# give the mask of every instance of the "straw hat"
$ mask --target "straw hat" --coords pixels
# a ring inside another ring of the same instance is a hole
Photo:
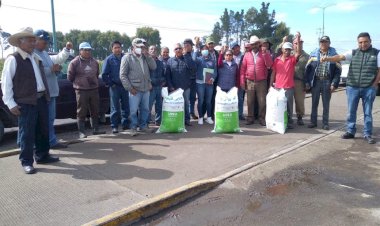
[[[36,37],[33,33],[33,29],[30,27],[27,27],[20,29],[18,32],[12,35],[8,38],[8,42],[12,45],[18,47],[19,43],[20,45],[20,40],[21,38],[32,37],[36,38]]]

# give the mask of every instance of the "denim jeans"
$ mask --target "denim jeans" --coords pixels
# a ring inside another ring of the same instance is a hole
[[[137,91],[136,95],[131,95],[133,94],[129,93],[129,103],[130,109],[131,125],[131,129],[135,129],[140,126],[140,130],[147,127],[147,119],[149,115],[149,98],[150,92],[148,91],[145,92]],[[137,112],[139,112],[139,115],[137,115]]]
[[[197,85],[198,104],[197,106],[198,112],[202,112],[204,111],[203,106],[204,108],[204,101],[207,111],[207,115],[208,117],[212,117],[212,104],[211,106],[213,91],[213,85],[205,84],[198,84],[197,82],[196,87]],[[202,117],[201,113],[198,117]]]
[[[19,104],[21,114],[18,118],[20,148],[21,150],[19,157],[20,161],[23,166],[32,166],[34,161],[33,157],[34,145],[36,149],[34,154],[37,161],[45,157],[49,154],[49,117],[48,104],[45,97],[37,98],[37,105],[23,104]]]
[[[190,97],[189,95],[190,106],[189,104],[190,109],[189,109],[191,114],[194,114],[195,104],[196,100],[197,88],[196,84],[195,79],[193,79],[191,80],[190,91]]]
[[[189,105],[190,92],[190,88],[189,88],[185,90],[184,89],[183,95],[184,101],[185,117],[185,122],[190,122],[190,114],[189,110],[191,109],[189,107],[190,103]]]
[[[347,126],[347,132],[351,133],[351,134],[355,135],[356,131],[356,123],[358,103],[360,98],[362,99],[362,104],[364,115],[364,123],[363,136],[372,136],[373,124],[372,113],[373,103],[375,99],[376,95],[376,88],[372,86],[365,88],[359,88],[347,86],[346,91],[348,103]]]
[[[162,107],[162,97],[161,93],[162,87],[158,86],[160,87],[153,87],[151,91],[150,90],[149,105],[149,113],[151,113],[153,107],[153,103],[155,103],[155,118],[154,122],[157,123],[161,123]],[[151,121],[150,114],[149,114],[147,122],[149,123]]]
[[[318,107],[321,94],[322,96],[323,112],[322,121],[323,125],[328,125],[329,123],[329,109],[331,96],[331,92],[330,90],[331,84],[329,80],[317,80],[317,79],[314,81],[314,85],[311,90],[312,98],[311,122],[311,123],[317,125]]]
[[[239,117],[243,117],[244,104],[245,94],[245,90],[240,88],[238,88],[238,105]]]
[[[52,97],[51,96],[50,101],[48,104],[48,108],[49,126],[49,141],[50,147],[51,147],[57,144],[57,138],[55,132],[54,123],[56,115],[56,97]]]
[[[111,125],[112,128],[117,128],[121,121],[122,128],[123,127],[124,128],[129,126],[129,119],[128,119],[130,114],[129,101],[129,93],[123,86],[115,85],[111,87],[109,87],[109,91],[111,107],[110,117]]]

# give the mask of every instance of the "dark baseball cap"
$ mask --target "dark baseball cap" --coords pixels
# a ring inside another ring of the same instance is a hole
[[[320,38],[320,42],[324,42],[325,41],[330,42],[330,40],[329,36],[323,36]]]
[[[188,38],[189,39],[185,39],[183,43],[184,44],[189,44],[193,46],[194,44],[192,40]]]

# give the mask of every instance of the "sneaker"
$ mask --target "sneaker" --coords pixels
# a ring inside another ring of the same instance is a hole
[[[376,143],[374,139],[370,136],[364,136],[364,138],[368,143],[369,144],[375,144]]]
[[[348,132],[344,133],[341,137],[343,139],[353,139],[354,137],[354,135]]]
[[[214,122],[211,117],[208,117],[206,120],[207,123],[209,124],[213,124]]]
[[[329,130],[329,126],[327,125],[323,125],[322,129],[327,130]]]
[[[133,138],[133,136],[137,136],[137,134],[138,134],[136,129],[132,129],[130,130],[130,134]]]
[[[114,134],[118,133],[118,129],[116,128],[112,128],[112,133]]]
[[[198,115],[197,117],[194,113],[191,113],[191,118],[195,120],[198,119]]]
[[[203,118],[199,118],[198,120],[198,124],[201,125],[203,125]]]
[[[313,128],[317,127],[317,124],[311,123],[308,125],[308,128]]]

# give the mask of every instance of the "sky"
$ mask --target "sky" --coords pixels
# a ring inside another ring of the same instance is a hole
[[[225,9],[237,11],[243,9],[247,11],[250,7],[261,8],[261,1],[227,0],[194,0],[190,1],[178,0],[174,1],[168,0],[54,0],[55,22],[56,31],[67,33],[72,29],[87,30],[99,30],[103,32],[110,30],[125,33],[129,36],[134,36],[138,27],[148,26],[160,30],[161,46],[167,46],[172,50],[175,43],[182,42],[186,38],[192,38],[211,34],[214,25],[219,19]],[[292,34],[300,31],[304,44],[305,51],[309,52],[318,47],[318,38],[322,32],[324,13],[324,34],[330,36],[331,44],[340,53],[346,52],[357,47],[356,40],[358,33],[365,31],[370,33],[374,47],[380,48],[380,31],[379,27],[380,15],[380,1],[373,0],[271,0],[269,10],[276,10],[276,21],[285,22]],[[12,34],[17,32],[20,28],[29,26],[35,29],[43,29],[52,32],[51,0],[2,0],[2,5],[0,9],[0,27],[5,31]]]

